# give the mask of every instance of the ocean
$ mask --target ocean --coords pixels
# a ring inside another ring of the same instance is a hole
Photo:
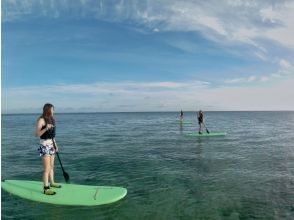
[[[185,135],[198,131],[196,112],[184,112],[184,123],[179,123],[179,112],[144,112],[140,113],[56,113],[57,133],[56,139],[59,146],[60,156],[66,172],[70,175],[72,184],[119,186],[129,189],[127,196],[116,203],[93,207],[74,207],[53,205],[26,200],[12,195],[2,190],[1,198],[2,202],[1,207],[2,219],[113,219],[140,220],[149,219],[153,220],[190,219],[267,219],[294,219],[294,112],[206,112],[206,124],[209,131],[227,132],[225,137],[192,137]],[[41,182],[42,164],[38,152],[38,138],[33,135],[38,114],[2,114],[1,179],[35,180]],[[65,182],[57,158],[55,164],[55,178],[57,182]]]

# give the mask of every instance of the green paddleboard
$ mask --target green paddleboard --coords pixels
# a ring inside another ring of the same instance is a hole
[[[22,198],[27,199],[38,202],[41,202],[59,205],[84,206],[93,206],[112,203],[117,201],[125,197],[127,193],[127,189],[119,187],[99,186],[82,185],[72,184],[61,184],[63,188],[50,188],[57,193],[54,195],[43,195],[43,182],[35,181],[11,180],[6,180],[1,183],[3,189],[10,193],[18,196]]]
[[[186,136],[195,137],[204,137],[219,136],[224,136],[227,134],[224,132],[212,132],[208,133],[204,132],[201,134],[194,132],[196,133],[192,133],[186,134]]]

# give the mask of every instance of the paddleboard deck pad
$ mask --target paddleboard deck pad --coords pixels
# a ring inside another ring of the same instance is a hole
[[[192,133],[186,134],[186,136],[195,137],[203,137],[218,136],[224,136],[227,134],[224,132],[212,132],[208,133],[204,132],[201,134],[194,132],[196,133]]]
[[[107,204],[115,202],[125,197],[127,193],[127,189],[121,187],[99,186],[82,185],[72,184],[60,184],[63,186],[60,188],[50,188],[57,193],[54,195],[47,195],[43,194],[43,182],[37,181],[11,180],[5,180],[1,182],[1,187],[6,191],[14,195],[16,195],[22,198],[38,202],[41,202],[59,205],[80,206],[93,206]]]

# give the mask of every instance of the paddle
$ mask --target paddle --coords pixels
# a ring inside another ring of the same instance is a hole
[[[60,153],[56,152],[57,157],[61,167],[65,181],[66,183],[70,183],[70,178],[67,172],[66,173],[63,167],[62,163],[60,159],[59,154]],[[53,145],[56,151],[56,147],[55,142],[53,138],[52,132],[50,131],[48,131],[51,137],[53,144]]]
[[[209,134],[210,133],[205,124],[203,122],[203,124],[205,128],[207,133]]]

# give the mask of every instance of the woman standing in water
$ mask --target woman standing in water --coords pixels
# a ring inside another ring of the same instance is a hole
[[[46,103],[43,108],[43,114],[38,118],[35,132],[36,136],[40,137],[40,145],[38,150],[42,159],[44,171],[43,172],[44,195],[53,195],[57,193],[51,190],[50,191],[50,187],[61,188],[60,184],[55,183],[54,178],[54,164],[55,152],[58,152],[58,147],[55,140],[55,133],[56,129],[55,124],[55,120],[53,116],[54,112],[54,107],[51,103]],[[50,180],[50,185],[48,184]]]

